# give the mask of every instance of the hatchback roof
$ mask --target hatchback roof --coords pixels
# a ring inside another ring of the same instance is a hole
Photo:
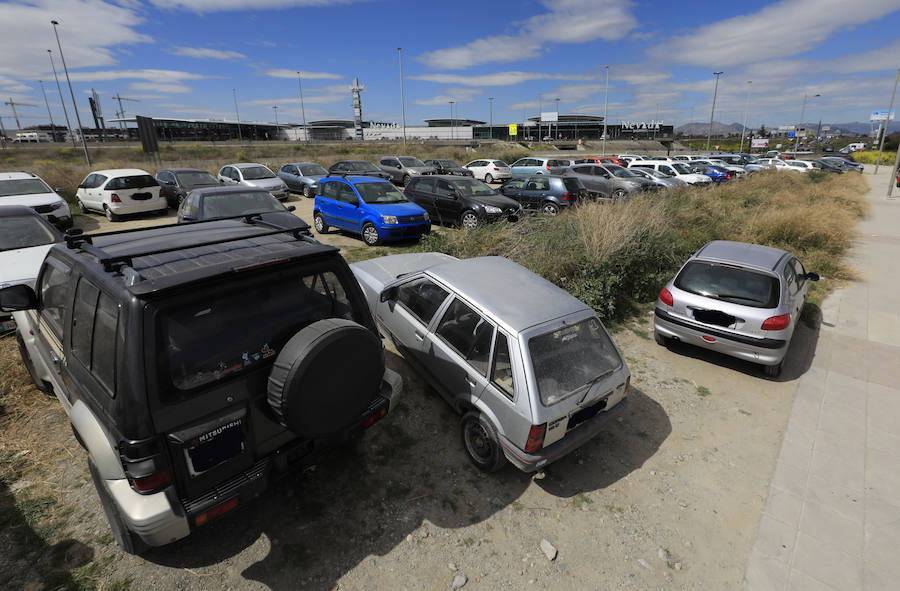
[[[767,246],[731,241],[711,241],[698,251],[695,256],[699,258],[768,270],[774,270],[778,263],[790,253],[783,250]]]
[[[150,175],[147,171],[140,169],[131,169],[123,168],[121,169],[116,169],[94,170],[89,174],[99,174],[110,177],[137,176]]]
[[[235,163],[225,166],[233,166],[239,168],[244,168],[256,166],[268,168],[264,165],[259,163],[250,163],[244,162],[246,163]]]
[[[590,309],[587,305],[550,282],[529,270],[503,257],[477,257],[440,263],[427,269],[427,273],[457,290],[468,299],[480,307],[508,330],[517,333],[535,325],[581,311]]]

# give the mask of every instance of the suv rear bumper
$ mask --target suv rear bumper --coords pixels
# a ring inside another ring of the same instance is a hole
[[[128,529],[130,530],[149,546],[160,546],[173,542],[190,534],[190,528],[186,516],[174,507],[165,491],[147,495],[141,494],[132,489],[128,479],[104,480],[109,492]]]

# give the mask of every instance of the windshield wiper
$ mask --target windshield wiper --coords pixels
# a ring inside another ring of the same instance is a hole
[[[764,303],[764,301],[749,297],[736,294],[706,294],[706,296],[715,299],[737,299],[755,302],[760,304]]]

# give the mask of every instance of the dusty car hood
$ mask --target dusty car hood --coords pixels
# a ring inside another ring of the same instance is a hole
[[[0,252],[0,285],[11,283],[17,283],[26,282],[33,287],[41,265],[47,253],[54,244],[49,244]]]

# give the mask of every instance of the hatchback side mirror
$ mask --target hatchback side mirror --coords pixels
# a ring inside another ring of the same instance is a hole
[[[87,188],[85,187],[87,186],[83,183],[80,184],[76,187],[79,189]]]
[[[15,285],[0,289],[0,310],[7,312],[19,311],[24,310],[36,308],[36,295],[33,289],[28,285],[22,284]]]
[[[395,299],[397,292],[397,287],[393,286],[386,289],[381,292],[379,297],[379,301],[383,303],[384,302],[390,301]]]

